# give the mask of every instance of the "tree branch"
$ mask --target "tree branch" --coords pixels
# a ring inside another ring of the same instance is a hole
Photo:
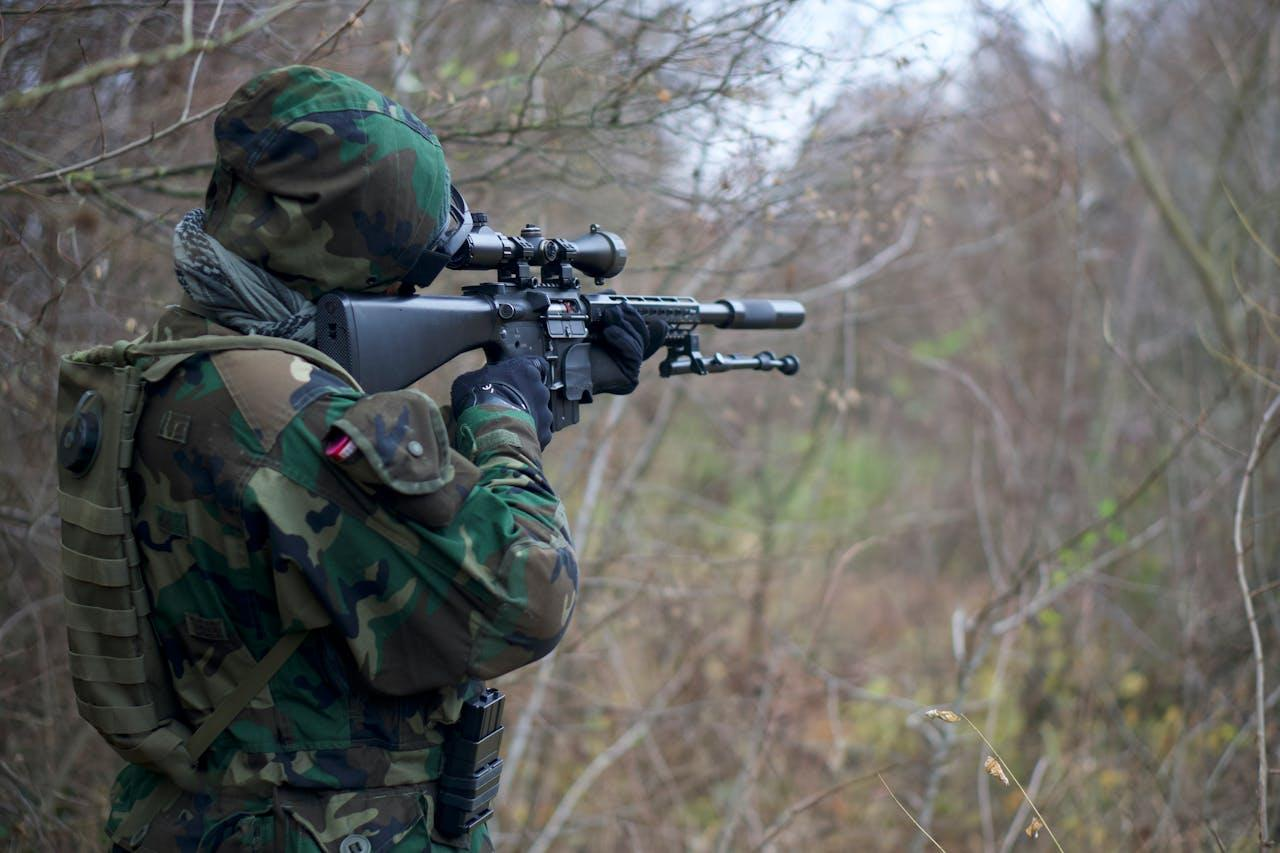
[[[121,72],[151,67],[173,61],[192,54],[217,49],[235,43],[262,28],[281,15],[298,5],[302,0],[289,0],[217,39],[188,40],[149,51],[130,54],[105,60],[53,81],[0,96],[0,111],[12,110],[35,105],[49,95],[86,85]]]
[[[1092,0],[1091,5],[1098,40],[1098,68],[1100,93],[1121,135],[1121,141],[1140,182],[1181,250],[1190,262],[1211,313],[1215,327],[1228,352],[1235,351],[1234,339],[1219,284],[1222,276],[1208,248],[1199,240],[1185,214],[1174,199],[1167,182],[1157,166],[1135,122],[1125,106],[1111,72],[1109,45],[1106,33],[1106,5],[1104,0]]]
[[[1241,592],[1250,632],[1255,673],[1255,725],[1258,760],[1258,802],[1259,842],[1261,847],[1268,847],[1268,766],[1265,707],[1266,699],[1263,649],[1244,559],[1243,522],[1245,504],[1251,478],[1269,444],[1264,440],[1272,419],[1280,408],[1280,395],[1277,395],[1266,409],[1254,437],[1253,446],[1243,474],[1236,502],[1233,537],[1236,575]]]

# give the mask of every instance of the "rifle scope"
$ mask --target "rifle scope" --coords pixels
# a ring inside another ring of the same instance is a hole
[[[489,227],[484,213],[472,212],[472,230],[447,264],[452,269],[461,270],[510,269],[522,263],[531,267],[566,263],[598,282],[618,275],[624,268],[627,258],[626,246],[618,235],[593,225],[588,233],[573,239],[545,238],[540,227],[532,224],[526,225],[517,236],[508,236]]]

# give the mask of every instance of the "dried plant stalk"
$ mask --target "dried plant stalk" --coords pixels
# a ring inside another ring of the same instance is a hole
[[[1010,784],[1009,779],[1001,763],[992,756],[987,756],[983,763],[984,770],[991,776],[997,779],[1006,786]]]
[[[881,774],[877,773],[877,777],[892,799],[915,826],[937,849],[945,853],[945,849],[916,819],[894,793]]]
[[[1048,833],[1058,851],[1062,853],[1063,848],[1030,796],[1012,771],[1008,770],[1006,778],[1005,768],[1009,767],[985,734],[963,713],[947,709],[935,708],[925,712],[925,718],[950,723],[963,721],[975,732],[991,752],[983,765],[987,772],[1007,785],[1010,779],[1017,787],[1035,815],[1034,825],[1038,823],[1037,831],[1041,828]]]

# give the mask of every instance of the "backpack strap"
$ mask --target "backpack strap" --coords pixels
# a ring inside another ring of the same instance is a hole
[[[97,347],[76,355],[79,360],[95,362],[109,361],[130,363],[140,357],[154,357],[158,360],[143,371],[143,380],[152,381],[166,374],[189,356],[199,353],[238,350],[271,350],[289,353],[321,367],[343,380],[356,390],[363,390],[353,376],[333,359],[316,349],[296,341],[259,335],[203,335],[191,338],[160,342],[122,341],[114,345]],[[193,765],[262,690],[312,632],[302,631],[285,634],[218,705],[186,741],[186,750]],[[129,849],[139,842],[152,821],[181,795],[182,789],[169,778],[164,776],[153,792],[130,811],[112,834],[112,841]]]
[[[186,742],[188,752],[193,765],[214,741],[234,720],[253,698],[265,688],[271,679],[311,633],[311,630],[285,634],[251,670],[246,676],[217,706]],[[181,789],[171,780],[165,777],[149,797],[129,812],[112,835],[113,841],[124,846],[136,843],[134,838],[150,824],[159,813],[172,804],[181,793]]]
[[[144,379],[152,380],[165,373],[190,355],[201,353],[234,350],[270,350],[290,353],[325,369],[359,391],[363,390],[358,382],[348,371],[329,356],[314,347],[292,340],[262,335],[202,335],[194,337],[165,341],[120,341],[112,345],[102,345],[74,354],[73,360],[92,363],[131,363],[140,357],[154,356],[159,360],[144,371]]]

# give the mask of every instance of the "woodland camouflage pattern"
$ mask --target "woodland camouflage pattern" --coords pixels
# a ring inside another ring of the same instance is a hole
[[[201,760],[211,794],[186,794],[151,823],[142,850],[333,850],[352,831],[367,836],[375,850],[490,849],[485,829],[461,839],[427,841],[441,759],[439,726],[455,721],[462,701],[481,689],[480,681],[523,666],[550,652],[566,628],[576,597],[577,569],[562,506],[543,475],[531,417],[508,407],[477,406],[461,414],[451,448],[444,417],[433,401],[414,389],[363,396],[317,366],[287,353],[257,350],[194,355],[148,388],[129,482],[136,505],[134,527],[154,608],[151,616],[177,695],[194,729],[286,631],[317,629]],[[158,775],[131,764],[116,779],[108,833],[157,787]],[[233,333],[175,305],[150,334],[153,340]],[[342,464],[324,457],[321,443],[336,430],[352,438],[362,453]]]
[[[360,81],[332,71],[306,66],[290,66],[263,73],[239,89],[219,114],[215,124],[216,164],[205,202],[208,233],[229,250],[274,275],[312,300],[330,290],[383,290],[405,278],[425,249],[430,249],[447,224],[450,177],[439,142],[425,124],[410,111]]]

